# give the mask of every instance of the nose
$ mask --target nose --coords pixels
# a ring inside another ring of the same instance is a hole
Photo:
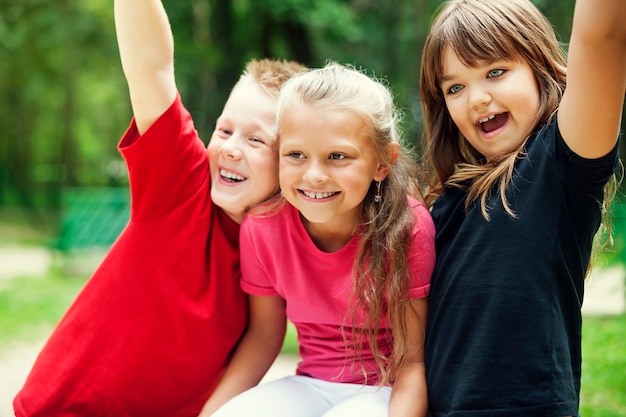
[[[241,159],[243,154],[239,144],[240,144],[240,139],[237,134],[233,134],[225,140],[223,142],[219,148],[219,151],[222,156],[227,159],[237,160]]]
[[[486,105],[490,103],[491,99],[491,95],[488,90],[480,86],[471,86],[469,93],[469,104],[470,108],[476,109]]]
[[[306,169],[303,175],[304,180],[311,184],[319,184],[324,182],[328,179],[328,175],[326,172],[325,167],[323,163],[315,160],[309,160],[307,164]]]

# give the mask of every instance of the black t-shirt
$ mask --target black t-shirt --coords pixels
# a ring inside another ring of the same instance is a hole
[[[604,186],[617,166],[617,147],[605,157],[588,161],[574,154],[559,135],[556,118],[527,141],[525,155],[517,161],[513,178],[505,194],[516,218],[505,212],[496,189],[488,200],[490,220],[484,220],[479,203],[465,209],[466,191],[450,188],[436,201],[432,212],[437,231],[436,238],[437,261],[431,284],[426,342],[426,367],[431,413],[432,417],[491,416],[562,416],[578,414],[581,364],[581,308],[585,273],[589,262],[593,238],[600,224]]]

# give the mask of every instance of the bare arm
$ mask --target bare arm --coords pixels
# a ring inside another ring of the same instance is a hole
[[[168,19],[166,13],[160,0],[115,0],[114,5],[115,24],[121,60],[124,73],[128,83],[132,107],[139,132],[144,133],[173,102],[177,92],[175,83],[174,72],[173,38]]]
[[[426,318],[428,302],[425,298],[412,300],[406,314],[406,322],[409,346],[405,363],[399,371],[393,386],[389,409],[389,417],[426,417],[428,408],[428,401],[424,362],[424,347]]]
[[[623,102],[626,89],[626,25],[623,20],[626,13],[626,0],[577,0],[574,13],[573,27],[568,56],[567,86],[559,110],[559,127],[570,148],[579,155],[586,158],[597,158],[605,155],[612,149],[616,142],[623,109]]]
[[[256,296],[250,296],[250,320],[247,330],[236,349],[232,359],[220,382],[200,413],[200,417],[208,417],[226,402],[238,394],[258,384],[268,370],[279,353],[284,339],[286,328],[285,303],[281,297],[277,296],[266,297]]]

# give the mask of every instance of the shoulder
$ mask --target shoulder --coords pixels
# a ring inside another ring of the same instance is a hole
[[[425,204],[425,203],[411,196],[407,196],[407,201],[413,212],[417,220],[417,223],[425,222],[428,223],[432,223],[432,218],[431,213],[429,209]]]
[[[241,224],[242,231],[249,233],[260,233],[274,235],[279,235],[284,234],[290,224],[294,223],[297,216],[297,211],[289,204],[285,202],[272,208],[268,211],[264,211],[264,207],[259,207],[259,211],[246,215]]]
[[[562,135],[559,125],[557,115],[534,133],[525,146],[525,151],[528,155],[530,169],[535,170],[540,162],[544,161],[550,169],[570,170],[579,173],[579,178],[588,178],[590,182],[605,181],[615,172],[619,161],[618,154],[618,144],[616,143],[612,150],[607,154],[598,158],[585,158],[575,153],[567,144]],[[554,164],[555,161],[559,163]]]
[[[423,237],[434,238],[435,230],[434,222],[430,211],[426,205],[421,201],[411,196],[407,196],[407,198],[409,205],[412,209],[414,217],[413,235],[419,234]]]
[[[143,134],[140,134],[135,117],[132,119],[129,127],[122,138],[119,144],[119,148],[123,153],[129,147],[141,139],[142,142],[145,142],[144,138],[157,137],[167,137],[169,132],[173,130],[180,130],[182,126],[191,126],[193,129],[193,122],[189,113],[183,105],[180,95],[178,93],[174,100],[164,113],[157,118]]]

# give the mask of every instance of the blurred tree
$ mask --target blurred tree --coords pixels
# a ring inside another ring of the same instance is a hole
[[[124,184],[126,180],[123,164],[114,146],[131,118],[128,95],[117,52],[111,0],[0,0],[0,93],[3,99],[0,103],[0,208],[15,205],[31,211],[59,208],[62,187],[71,186]],[[416,143],[420,133],[421,119],[418,84],[422,45],[433,13],[441,0],[193,0],[164,0],[175,36],[177,81],[186,105],[193,115],[198,130],[205,141],[209,140],[216,119],[229,92],[249,59],[268,57],[297,60],[309,66],[321,66],[329,59],[354,65],[388,82],[405,114],[405,132],[410,143]],[[569,39],[574,0],[534,0],[552,21],[563,40]]]

